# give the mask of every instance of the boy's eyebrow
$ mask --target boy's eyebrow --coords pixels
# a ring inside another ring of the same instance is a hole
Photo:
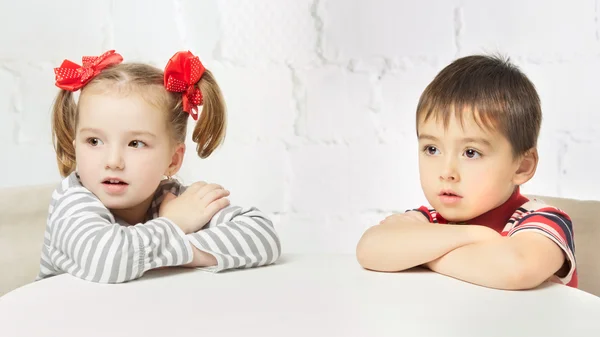
[[[489,147],[492,147],[492,145],[487,139],[479,137],[469,137],[467,138],[463,138],[462,141],[464,143],[480,143],[485,145]]]
[[[424,139],[433,141],[438,142],[439,140],[439,139],[431,135],[425,134],[419,134],[418,139],[420,140]]]
[[[467,137],[461,139],[461,143],[480,143],[485,145],[492,148],[492,144],[487,139],[480,137]],[[439,139],[434,136],[427,134],[420,134],[418,138],[420,140],[430,140],[435,142],[439,142]]]

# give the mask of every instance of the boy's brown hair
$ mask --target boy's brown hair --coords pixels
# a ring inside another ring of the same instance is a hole
[[[532,82],[514,65],[507,59],[495,56],[474,55],[457,59],[442,70],[426,88],[420,98],[417,108],[416,120],[418,133],[418,124],[432,117],[443,122],[446,128],[453,117],[457,117],[462,124],[465,114],[472,113],[475,120],[480,126],[498,131],[506,137],[512,146],[513,155],[517,157],[536,147],[542,118],[540,99]]]

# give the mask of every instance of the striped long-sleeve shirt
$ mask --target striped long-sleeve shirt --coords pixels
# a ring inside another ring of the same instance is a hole
[[[90,281],[105,283],[121,283],[141,277],[146,271],[161,267],[182,265],[191,262],[193,258],[192,245],[198,249],[215,256],[218,265],[202,269],[216,272],[227,269],[256,267],[274,263],[281,254],[281,246],[272,222],[261,212],[255,208],[244,208],[230,205],[217,213],[203,229],[187,235],[169,219],[158,216],[159,207],[167,191],[179,196],[187,188],[172,180],[163,180],[156,191],[147,214],[148,222],[130,225],[115,217],[101,202],[97,197],[82,185],[77,175],[73,173],[64,179],[52,195],[42,251],[38,279],[65,273]]]

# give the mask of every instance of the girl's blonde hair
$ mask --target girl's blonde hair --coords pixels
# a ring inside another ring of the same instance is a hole
[[[137,63],[122,63],[105,69],[84,86],[81,92],[82,96],[92,90],[102,89],[107,90],[132,91],[141,95],[147,102],[156,106],[167,112],[167,120],[170,134],[174,143],[185,143],[187,124],[189,114],[183,110],[182,94],[167,91],[163,83],[163,71],[153,66]],[[225,136],[226,122],[226,107],[222,93],[213,75],[208,69],[203,75],[197,85],[203,96],[203,106],[198,120],[192,134],[192,139],[197,145],[197,152],[200,158],[206,158],[221,144]],[[52,135],[59,171],[62,176],[67,176],[75,170],[76,166],[75,149],[73,144],[78,120],[78,106],[71,91],[61,89],[57,96],[53,106],[52,119]]]

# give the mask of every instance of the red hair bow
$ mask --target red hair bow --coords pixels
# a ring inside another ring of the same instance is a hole
[[[183,110],[190,114],[194,120],[198,120],[198,106],[203,104],[203,100],[202,93],[196,85],[204,73],[205,69],[198,57],[189,52],[180,51],[176,53],[169,61],[165,67],[164,76],[164,85],[169,92],[182,92]]]
[[[56,86],[62,89],[70,91],[76,91],[80,89],[103,70],[109,66],[121,63],[123,60],[122,56],[113,50],[110,50],[99,56],[86,56],[82,57],[82,67],[68,60],[64,60],[59,68],[53,68],[56,76]]]

